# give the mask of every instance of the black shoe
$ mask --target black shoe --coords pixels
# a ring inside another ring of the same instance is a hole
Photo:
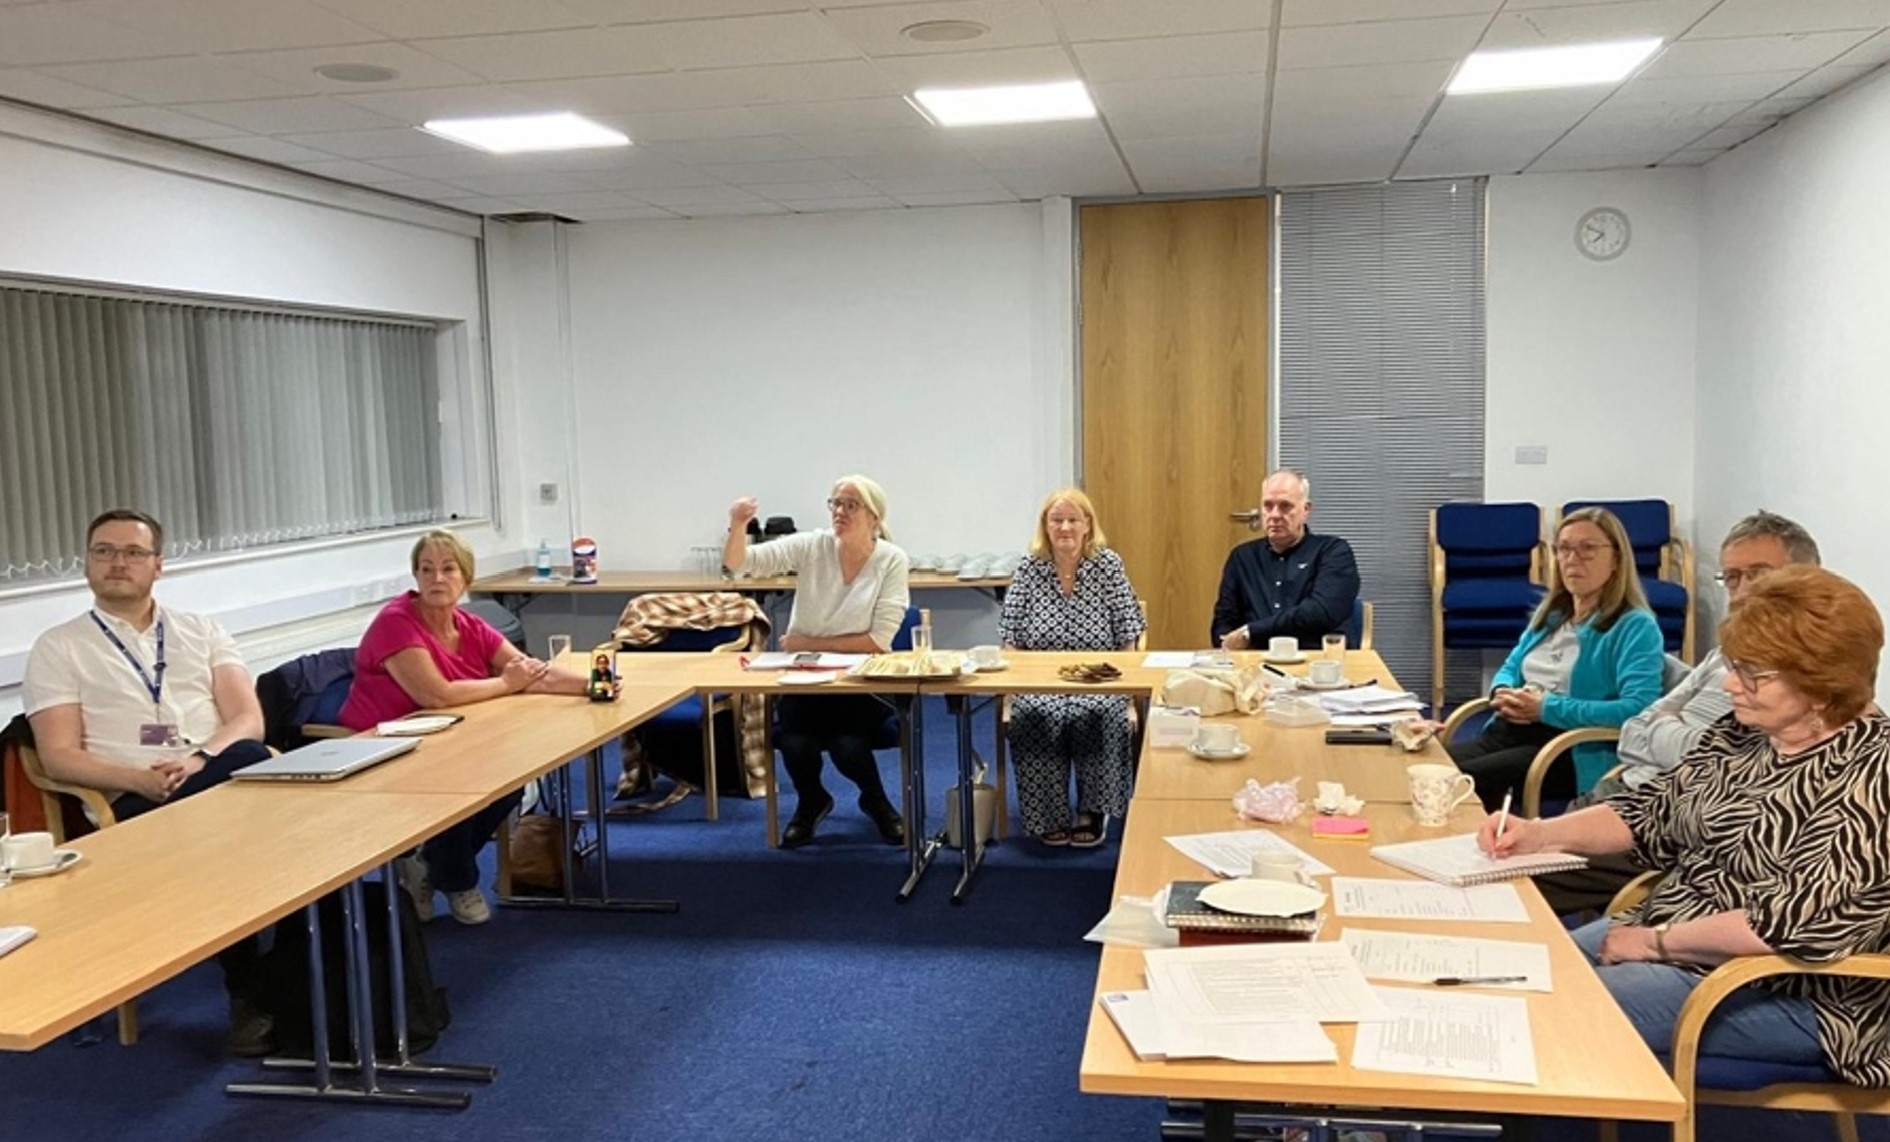
[[[830,795],[816,808],[811,809],[805,802],[799,805],[781,837],[781,848],[797,848],[805,845],[814,839],[818,825],[830,813],[835,804]]]
[[[273,1050],[273,1019],[248,1000],[232,997],[230,1001],[230,1024],[225,1044],[227,1053],[235,1057],[250,1058],[266,1056]]]
[[[882,798],[873,803],[863,799],[860,806],[862,810],[874,823],[883,842],[892,846],[903,846],[906,842],[906,831],[902,816],[888,799]]]

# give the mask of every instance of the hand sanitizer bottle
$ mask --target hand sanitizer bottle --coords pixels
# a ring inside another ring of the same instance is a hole
[[[547,580],[551,578],[553,573],[552,555],[548,540],[542,540],[536,552],[535,578],[542,580]]]

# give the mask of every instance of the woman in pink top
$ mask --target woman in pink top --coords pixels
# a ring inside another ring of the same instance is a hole
[[[465,543],[449,530],[433,530],[420,537],[410,555],[416,589],[390,601],[372,621],[357,650],[353,683],[338,720],[350,729],[364,730],[422,709],[449,708],[517,692],[585,694],[588,678],[523,654],[485,621],[457,606],[474,574],[474,556]],[[433,917],[434,890],[445,892],[454,918],[465,924],[484,923],[491,914],[478,885],[477,854],[499,824],[521,801],[516,791],[424,843],[418,855],[397,860],[401,883],[411,893],[422,921]]]

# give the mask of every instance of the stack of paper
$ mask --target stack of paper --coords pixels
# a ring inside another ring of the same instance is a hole
[[[1324,876],[1333,874],[1333,869],[1274,833],[1264,829],[1245,829],[1225,832],[1167,837],[1168,843],[1218,876],[1232,878],[1250,875],[1254,855],[1263,852],[1289,855],[1300,859],[1303,873],[1310,876]]]
[[[770,671],[795,669],[818,670],[839,670],[857,667],[865,663],[871,656],[866,654],[827,652],[765,652],[744,658],[743,665],[745,669],[753,671]]]
[[[1421,711],[1422,704],[1414,693],[1403,691],[1395,691],[1374,684],[1352,688],[1319,693],[1317,700],[1326,711],[1335,716],[1344,715],[1350,717],[1369,716],[1387,721]]]

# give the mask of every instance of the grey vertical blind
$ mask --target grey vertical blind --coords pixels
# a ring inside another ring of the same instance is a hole
[[[433,521],[443,516],[435,329],[410,323],[295,314],[0,286],[0,583],[78,575],[85,523],[102,509],[125,506],[146,510],[165,523],[167,555],[230,551]]]
[[[1485,356],[1484,183],[1466,179],[1284,193],[1279,206],[1278,450],[1282,464],[1303,470],[1312,482],[1313,529],[1347,538],[1359,558],[1363,597],[1375,604],[1375,647],[1404,685],[1423,695],[1431,684],[1431,622],[1427,551],[1428,512],[1439,503],[1483,497]]]

